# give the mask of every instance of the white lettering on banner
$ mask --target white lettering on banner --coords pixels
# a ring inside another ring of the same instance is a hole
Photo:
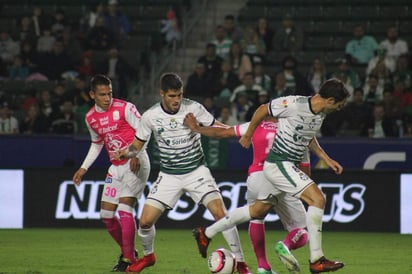
[[[354,221],[364,211],[365,203],[363,199],[363,195],[366,191],[366,187],[361,184],[354,183],[347,185],[340,184],[334,183],[329,183],[327,184],[318,184],[319,188],[325,193],[327,197],[327,201],[331,201],[330,202],[329,206],[326,206],[323,218],[323,222],[335,221],[341,223],[348,223]]]
[[[405,162],[406,160],[406,152],[378,152],[370,155],[366,160],[363,167],[365,169],[375,169],[378,164],[382,162]]]
[[[24,170],[0,170],[0,229],[7,228],[23,228],[24,194]]]
[[[85,181],[79,186],[75,186],[72,182],[68,180],[61,183],[59,189],[56,211],[56,219],[99,219],[99,203],[98,198],[105,181]],[[365,203],[363,196],[366,190],[364,185],[357,183],[348,184],[346,185],[338,183],[320,183],[319,186],[326,196],[328,203],[325,210],[323,221],[328,222],[333,221],[341,223],[348,223],[353,221],[361,215],[364,211]],[[247,186],[245,182],[236,182],[225,181],[218,184],[229,211],[241,206],[243,206]],[[175,207],[167,213],[167,217],[171,220],[182,221],[189,219],[195,215],[198,209],[198,205],[191,200],[189,195],[185,194],[177,202]],[[146,197],[142,195],[138,202],[138,205],[135,214],[140,217]],[[274,222],[279,220],[278,215],[271,213],[266,218],[266,222]],[[205,210],[202,217],[206,220],[212,221],[213,217],[208,210]],[[148,182],[149,188],[153,184]]]
[[[401,210],[400,215],[401,219],[400,222],[400,233],[403,234],[412,234],[412,213],[411,215],[412,209],[412,174],[401,174],[401,179],[400,188],[401,186],[400,195],[401,193],[400,206]]]

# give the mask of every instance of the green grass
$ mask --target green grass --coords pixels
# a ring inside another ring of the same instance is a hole
[[[119,250],[104,229],[35,229],[13,230],[0,230],[0,274],[11,273],[67,273],[80,274],[109,273],[119,254]],[[329,232],[325,231],[323,235],[323,245],[326,256],[331,259],[341,260],[346,263],[346,267],[336,273],[341,274],[403,274],[412,273],[412,262],[411,258],[412,235],[402,235],[390,233],[367,233]],[[172,230],[158,229],[155,244],[157,260],[156,265],[143,271],[144,274],[156,273],[169,274],[208,274],[206,260],[200,257],[190,230]],[[284,237],[285,233],[281,231],[268,231],[267,236],[267,243],[268,256],[273,267],[280,274],[288,273],[275,256],[273,250],[273,244]],[[248,238],[247,231],[241,229],[240,234],[247,261],[251,268],[252,272],[256,272],[256,261]],[[308,248],[306,246],[294,252],[301,265],[302,273],[308,273]],[[211,243],[209,251],[226,244],[219,234]],[[142,253],[139,241],[137,241],[138,250]]]

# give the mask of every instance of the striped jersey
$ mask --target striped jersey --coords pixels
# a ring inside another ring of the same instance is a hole
[[[164,110],[159,102],[146,111],[142,116],[141,122],[135,136],[142,141],[147,141],[152,133],[158,145],[160,156],[160,171],[170,174],[184,174],[192,171],[201,165],[206,163],[200,140],[201,134],[193,132],[182,123],[187,113],[193,113],[199,123],[208,126],[214,124],[215,118],[199,103],[189,99],[183,98],[178,112],[174,114],[169,113]]]
[[[271,115],[278,118],[278,126],[275,140],[267,159],[268,162],[283,161],[301,162],[309,143],[320,129],[326,114],[322,113],[315,114],[312,110],[310,103],[310,97],[302,96],[287,96],[274,99],[269,102],[269,111]]]

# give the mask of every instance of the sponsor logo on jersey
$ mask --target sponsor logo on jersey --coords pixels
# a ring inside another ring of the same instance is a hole
[[[118,126],[117,124],[114,125],[102,128],[99,128],[98,131],[99,134],[104,134],[112,131],[117,130]]]
[[[101,126],[108,124],[109,123],[109,119],[106,115],[106,117],[100,118],[99,121],[100,125],[103,125]]]

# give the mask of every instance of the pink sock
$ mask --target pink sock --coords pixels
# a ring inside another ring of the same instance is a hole
[[[291,230],[283,241],[285,245],[290,249],[288,250],[294,250],[299,248],[303,246],[307,243],[308,239],[308,235],[306,230],[302,228],[296,228],[292,230]]]
[[[271,267],[266,257],[265,236],[265,226],[263,220],[251,220],[249,223],[249,236],[256,256],[259,268],[263,268],[270,271]]]
[[[129,259],[132,263],[136,261],[135,254],[135,239],[136,225],[135,220],[132,213],[127,212],[119,210],[118,212],[120,217],[120,221],[122,228],[122,235],[123,243],[121,247],[122,251],[123,257]]]
[[[112,237],[118,244],[121,248],[122,244],[122,230],[121,225],[118,218],[116,217],[112,217],[114,218],[102,218],[103,223],[106,225],[107,230]]]

